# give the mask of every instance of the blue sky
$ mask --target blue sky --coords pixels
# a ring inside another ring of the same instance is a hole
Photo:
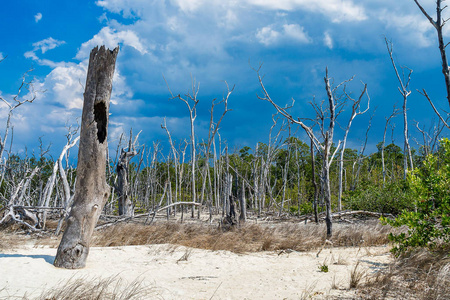
[[[167,138],[160,125],[165,116],[173,137],[178,141],[189,137],[188,112],[183,102],[171,99],[163,75],[174,93],[186,93],[191,85],[191,76],[200,82],[198,116],[195,124],[198,140],[206,138],[211,100],[222,98],[226,90],[225,81],[235,89],[229,100],[230,111],[221,125],[221,137],[233,147],[254,146],[257,141],[267,142],[273,109],[269,103],[257,99],[256,94],[260,91],[256,74],[251,68],[263,64],[264,81],[273,99],[283,105],[295,99],[294,116],[313,117],[314,113],[308,104],[315,96],[318,101],[326,97],[323,81],[326,66],[335,83],[356,76],[348,88],[356,95],[363,89],[362,82],[367,83],[372,108],[376,107],[368,148],[372,152],[381,140],[385,120],[395,103],[400,107],[402,99],[384,42],[384,36],[392,40],[397,63],[412,68],[411,95],[408,102],[411,137],[420,137],[412,124],[413,119],[429,129],[436,119],[428,104],[416,90],[425,88],[440,109],[448,110],[444,82],[440,69],[440,58],[434,30],[411,0],[394,1],[382,0],[351,1],[347,0],[113,0],[88,1],[21,0],[4,2],[0,15],[0,59],[6,57],[0,64],[0,96],[10,100],[17,91],[23,73],[33,67],[34,88],[40,91],[35,102],[18,108],[13,117],[15,152],[37,149],[39,136],[46,144],[53,143],[53,154],[58,153],[65,142],[66,126],[77,123],[81,115],[82,97],[89,52],[96,45],[121,46],[117,62],[112,97],[109,140],[113,145],[122,132],[142,130],[140,142],[150,145],[157,140],[165,142]],[[360,148],[369,118],[368,114],[356,119],[349,137],[349,147]],[[394,138],[398,145],[402,143],[402,120],[397,116]],[[4,128],[6,113],[5,105],[0,103],[0,128]],[[434,1],[427,0],[422,4],[434,14]],[[342,127],[347,123],[348,111],[340,115]],[[447,41],[450,35],[449,26],[444,32]],[[338,130],[336,139],[343,134]]]

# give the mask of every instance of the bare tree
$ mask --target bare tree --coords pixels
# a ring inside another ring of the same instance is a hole
[[[192,80],[191,91],[187,93],[184,97],[180,94],[174,95],[166,81],[167,86],[172,97],[171,99],[179,99],[185,103],[189,111],[190,122],[191,140],[191,184],[192,198],[192,202],[196,202],[196,175],[195,171],[196,163],[196,147],[195,136],[194,123],[197,116],[197,112],[196,107],[199,101],[197,97],[199,90],[199,84],[197,84],[194,78]],[[193,204],[192,209],[192,219],[194,216],[194,210],[195,206]],[[190,104],[192,101],[192,105]]]
[[[211,148],[213,144],[215,137],[218,132],[221,123],[223,119],[227,112],[231,111],[231,109],[228,109],[228,101],[230,96],[234,89],[234,85],[230,90],[230,88],[226,81],[225,83],[227,87],[227,92],[220,102],[216,102],[216,99],[213,99],[211,104],[210,119],[208,138],[205,149],[205,163],[203,171],[203,176],[204,180],[202,185],[201,196],[203,202],[204,197],[207,179],[211,177],[209,175],[210,169],[209,171],[210,164],[209,164]],[[218,105],[224,103],[224,109],[221,116],[217,122],[218,123],[214,123],[214,108]],[[214,165],[216,162],[214,159]]]
[[[117,185],[115,186],[115,190],[118,196],[118,211],[120,216],[130,217],[134,215],[134,211],[133,204],[129,196],[130,191],[129,180],[129,164],[131,159],[139,153],[136,150],[136,144],[139,136],[141,132],[138,133],[133,142],[132,128],[130,131],[129,143],[126,151],[123,147],[121,150],[120,158],[119,158],[116,169],[117,173]]]
[[[369,131],[370,131],[372,120],[374,116],[376,108],[372,114],[369,120],[368,126],[366,130],[365,137],[365,139],[361,147],[360,154],[359,152],[358,158],[355,163],[356,163],[357,167],[354,177],[352,188],[352,190],[356,190],[356,187],[359,179],[360,171],[362,166],[362,162],[364,157],[364,153],[367,145]]]
[[[400,113],[398,108],[396,108],[395,105],[392,114],[388,117],[386,119],[385,128],[384,128],[382,144],[381,145],[381,154],[382,166],[383,186],[385,185],[386,177],[385,157],[385,144],[387,128],[392,118],[393,118]]]
[[[390,42],[385,38],[386,45],[390,58],[392,64],[397,78],[399,82],[400,86],[398,89],[401,94],[403,98],[403,109],[404,131],[404,179],[406,179],[407,173],[409,168],[413,171],[413,161],[410,144],[409,143],[409,137],[407,115],[407,101],[408,97],[411,93],[409,86],[411,78],[412,70],[406,67],[402,67],[402,77],[400,75],[393,57],[393,47],[392,42]],[[406,76],[405,69],[408,71]]]
[[[106,162],[109,109],[109,105],[116,59],[119,50],[118,46],[112,51],[103,47],[96,47],[91,51],[90,56],[85,90],[80,137],[80,145],[78,155],[77,178],[73,205],[67,223],[67,227],[59,245],[54,263],[56,267],[73,269],[85,267],[89,249],[92,233],[104,206],[110,195],[110,188],[106,181]]]
[[[442,12],[447,8],[447,6],[441,7],[443,0],[436,0],[436,21],[431,17],[421,5],[418,0],[414,0],[414,1],[423,14],[429,21],[436,30],[438,38],[438,45],[441,57],[442,67],[442,72],[444,76],[446,86],[447,94],[447,99],[450,107],[450,71],[447,58],[446,51],[447,44],[445,44],[443,37],[443,28],[448,20],[444,20],[442,16]]]
[[[341,141],[332,154],[331,150],[333,141],[336,118],[340,111],[342,103],[336,102],[335,95],[336,90],[344,83],[342,83],[333,88],[331,86],[327,67],[324,80],[328,101],[325,109],[313,101],[312,105],[316,112],[316,118],[313,122],[320,126],[321,140],[313,131],[312,126],[308,126],[299,118],[295,119],[288,111],[289,107],[281,107],[273,101],[265,87],[260,72],[260,68],[256,70],[259,82],[263,92],[263,96],[258,96],[259,99],[267,101],[273,105],[275,109],[291,123],[299,125],[303,129],[314,144],[315,148],[319,150],[322,156],[321,183],[323,196],[326,207],[326,213],[327,237],[331,239],[332,233],[331,195],[330,180],[330,167],[336,154],[340,147]],[[328,126],[324,125],[326,120],[328,120]]]
[[[342,146],[340,153],[339,170],[339,182],[338,205],[338,211],[342,210],[342,203],[343,181],[344,157],[346,147],[346,143],[349,131],[351,127],[352,123],[356,116],[361,115],[365,113],[369,110],[370,104],[370,99],[367,92],[367,84],[365,84],[363,90],[360,95],[357,99],[353,99],[351,96],[346,93],[348,99],[353,102],[352,107],[352,112],[347,125],[343,139]],[[367,108],[365,110],[361,111],[360,105],[364,95],[367,95],[368,100],[367,104]]]
[[[319,189],[317,185],[316,179],[315,156],[315,152],[314,143],[312,139],[310,139],[311,143],[310,144],[311,162],[312,174],[312,180],[314,191],[313,207],[315,223],[319,224],[318,213],[318,203]]]
[[[0,163],[2,162],[3,156],[4,151],[6,146],[6,143],[11,125],[11,120],[14,110],[26,103],[32,103],[36,99],[37,93],[34,89],[32,82],[32,80],[28,81],[28,74],[34,70],[30,69],[22,76],[22,80],[18,90],[17,94],[13,96],[12,100],[8,101],[0,95],[0,100],[5,103],[8,109],[8,113],[6,121],[5,131],[2,138],[0,135]],[[27,91],[29,94],[24,97],[22,95],[24,91]]]
[[[442,71],[444,77],[447,94],[447,100],[450,107],[450,71],[447,58],[446,48],[449,45],[444,42],[443,33],[443,29],[449,19],[444,19],[442,15],[443,11],[447,8],[446,4],[443,8],[441,3],[446,0],[436,0],[436,20],[433,19],[421,5],[418,0],[414,0],[414,1],[424,16],[428,19],[431,24],[435,29],[437,33],[438,39],[438,45],[441,57]],[[444,125],[446,127],[450,129],[450,125],[447,123],[448,117],[444,118],[439,112],[433,103],[430,97],[427,93],[425,89],[421,89],[423,90],[418,92],[425,97],[432,107],[434,111]]]

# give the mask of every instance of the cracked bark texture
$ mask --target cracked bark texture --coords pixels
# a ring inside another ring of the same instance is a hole
[[[88,254],[91,237],[101,212],[110,194],[110,189],[106,181],[106,162],[109,108],[110,98],[112,87],[112,82],[119,46],[112,51],[102,46],[100,48],[96,47],[91,51],[85,89],[77,169],[77,178],[73,205],[67,222],[67,226],[58,248],[54,264],[58,268],[76,269],[85,267]]]

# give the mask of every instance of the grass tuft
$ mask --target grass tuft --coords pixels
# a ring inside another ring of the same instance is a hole
[[[450,257],[449,255],[450,245],[441,249],[437,252],[431,252],[425,249],[420,249],[416,250],[396,259],[396,260],[390,267],[388,271],[375,277],[365,286],[361,288],[361,292],[365,294],[367,297],[384,299],[385,298],[412,299],[432,300],[443,299],[448,299],[450,292]]]
[[[159,299],[158,293],[153,287],[145,286],[141,280],[137,279],[127,285],[120,277],[111,277],[104,279],[92,279],[86,278],[70,279],[66,282],[63,282],[43,292],[37,299],[42,300],[57,300],[61,299],[70,300],[102,300],[149,299]],[[25,296],[23,299],[27,299]]]

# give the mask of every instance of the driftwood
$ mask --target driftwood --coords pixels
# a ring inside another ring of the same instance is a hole
[[[40,220],[37,214],[38,213],[34,213],[27,209],[21,206],[14,206],[12,205],[3,210],[6,211],[3,217],[0,221],[0,226],[8,223],[11,221],[24,225],[32,231],[41,231],[40,226]]]
[[[381,213],[377,212],[373,212],[361,210],[356,210],[358,211],[344,211],[333,213],[332,216],[334,218],[341,218],[347,216],[362,215],[366,215],[379,218],[380,217],[388,217],[393,218],[395,217],[391,214]],[[297,218],[297,220],[301,222],[303,221],[312,220],[314,216],[312,215],[302,215]],[[320,220],[325,220],[325,212],[323,212],[318,214]]]
[[[136,215],[128,217],[121,218],[98,226],[94,230],[98,230],[106,228],[117,224],[122,222],[126,222],[131,220],[143,217],[147,217],[147,218],[151,215],[153,215],[153,217],[149,224],[151,224],[153,221],[157,213],[159,212],[175,206],[186,205],[201,206],[201,203],[193,202],[178,202],[159,208],[155,209],[155,210],[148,213]],[[113,216],[108,216],[111,217]]]

